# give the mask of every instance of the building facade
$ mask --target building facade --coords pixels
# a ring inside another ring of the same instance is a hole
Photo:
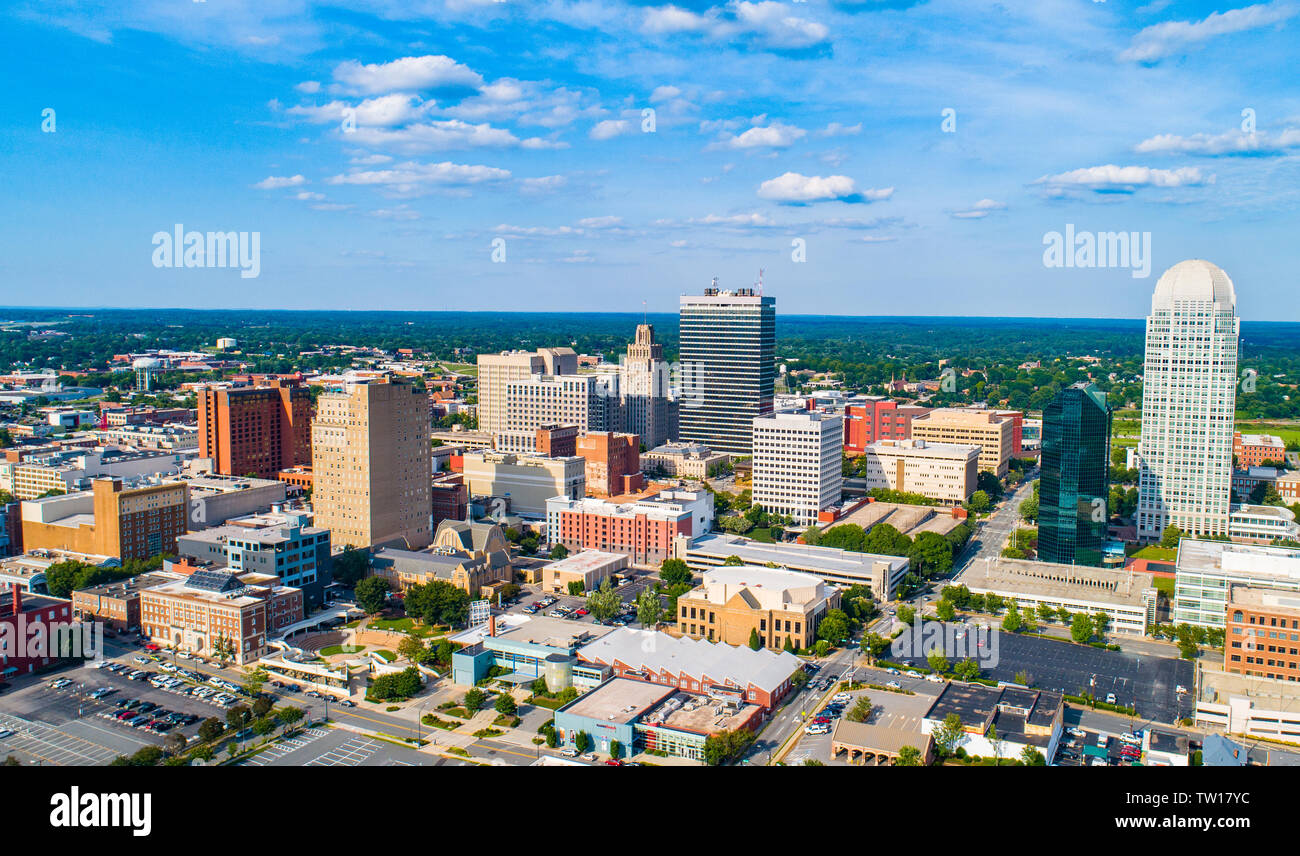
[[[241,388],[212,386],[197,390],[200,456],[212,459],[215,472],[235,476],[254,476],[273,480],[279,471],[311,463],[311,403],[308,389],[295,379],[274,378],[264,386]]]
[[[487,434],[495,434],[505,430],[507,413],[506,387],[509,382],[523,380],[537,374],[559,375],[576,374],[578,369],[576,353],[570,348],[544,348],[534,352],[520,351],[503,352],[495,354],[480,354],[477,358],[478,431]]]
[[[576,444],[576,454],[585,460],[586,491],[595,496],[611,496],[632,493],[641,489],[645,485],[640,463],[640,438],[635,434],[597,431],[578,438]]]
[[[1077,384],[1059,392],[1044,408],[1038,522],[1038,559],[1051,563],[1101,566],[1108,522],[1111,410],[1102,391],[1090,384]]]
[[[313,422],[313,501],[316,524],[331,531],[335,544],[368,547],[386,542],[400,542],[407,548],[419,549],[431,543],[431,446],[427,399],[422,390],[408,383],[387,377],[353,383],[319,395],[317,416]]]
[[[796,525],[807,526],[816,522],[820,511],[838,503],[841,498],[843,483],[842,467],[843,419],[837,415],[802,411],[777,413],[771,416],[756,417],[753,421],[753,461],[752,492],[753,502],[769,512],[793,517]]]
[[[1245,586],[1233,585],[1226,612],[1224,671],[1238,674],[1292,682],[1300,681],[1300,594],[1290,594]]]
[[[671,369],[663,357],[663,346],[655,340],[653,324],[637,325],[634,341],[629,344],[620,367],[620,396],[622,405],[624,430],[639,436],[646,447],[651,448],[677,439],[679,431],[677,402],[671,387]]]
[[[1266,434],[1242,434],[1238,432],[1233,434],[1233,454],[1236,459],[1235,466],[1245,468],[1269,465],[1264,462],[1269,462],[1274,465],[1284,462],[1286,456],[1285,445],[1281,438]]]
[[[935,410],[913,419],[911,424],[912,438],[929,442],[959,445],[975,445],[980,447],[979,469],[1001,477],[1007,474],[1013,449],[1014,424],[1012,419],[990,411],[945,408]]]
[[[878,488],[919,494],[949,504],[957,505],[966,501],[976,489],[980,447],[929,442],[918,439],[882,440],[870,444],[863,450],[865,487],[867,491]]]
[[[466,453],[462,459],[462,473],[470,495],[474,497],[502,498],[509,501],[505,505],[510,513],[527,516],[543,516],[546,512],[547,502],[554,497],[581,498],[586,494],[586,460],[581,457],[557,457],[490,451]]]
[[[719,290],[716,286],[706,289],[704,295],[680,297],[679,326],[681,377],[679,396],[680,440],[708,445],[712,450],[747,456],[752,452],[753,419],[772,413],[775,375],[775,298],[762,296],[751,289],[728,291]]]
[[[596,498],[576,499],[556,497],[548,501],[546,537],[550,545],[563,544],[569,551],[594,550],[626,554],[633,564],[658,564],[671,556],[675,539],[680,535],[690,539],[706,533],[713,527],[713,497],[705,491],[666,491],[630,502],[616,502]]]
[[[869,445],[884,440],[900,441],[910,439],[912,420],[929,412],[931,408],[914,405],[899,404],[893,400],[877,396],[867,396],[850,400],[844,406],[844,449],[850,453],[863,453]]]
[[[1160,277],[1153,295],[1146,328],[1141,437],[1138,448],[1139,498],[1136,516],[1138,538],[1149,541],[1158,540],[1167,526],[1176,525],[1185,533],[1200,535],[1228,535],[1240,320],[1235,311],[1235,291],[1232,281],[1220,268],[1204,260],[1188,260],[1173,266]]]
[[[121,479],[101,478],[92,482],[92,490],[24,502],[22,506],[23,544],[27,550],[48,549],[115,557],[122,560],[147,559],[162,553],[176,553],[176,539],[187,531],[188,486],[182,483],[149,483],[127,488]]]
[[[676,630],[681,635],[734,645],[748,645],[754,633],[765,648],[779,649],[791,646],[796,649],[808,648],[815,642],[817,625],[828,610],[839,606],[839,591],[828,586],[817,576],[787,570],[744,565],[717,568],[704,572],[702,584],[677,598]]]

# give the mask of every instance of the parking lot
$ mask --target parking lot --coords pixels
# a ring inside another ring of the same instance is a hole
[[[1120,739],[1120,732],[1103,732],[1098,730],[1069,727],[1076,731],[1076,734],[1066,733],[1062,735],[1054,764],[1061,766],[1142,766],[1140,759],[1135,753],[1140,747],[1125,749],[1130,744]],[[1101,746],[1099,738],[1104,734],[1106,736],[1105,747]],[[1104,755],[1097,753],[1104,751]]]
[[[307,728],[294,737],[280,740],[250,759],[242,762],[241,766],[320,766],[343,767],[406,766],[440,766],[446,759],[376,739],[341,728]]]
[[[1177,694],[1177,686],[1192,687],[1194,670],[1191,661],[1112,651],[1031,636],[999,633],[996,665],[983,667],[983,675],[994,680],[1014,682],[1019,673],[1026,672],[1031,686],[1076,695],[1089,691],[1100,701],[1113,692],[1117,704],[1135,707],[1140,717],[1171,723],[1182,717],[1190,716],[1193,708],[1192,694]],[[906,662],[924,667],[925,660],[914,657]]]
[[[820,707],[813,715],[807,718],[796,743],[785,758],[787,764],[800,765],[809,760],[819,761],[827,765],[846,766],[845,758],[833,759],[829,756],[835,723],[853,708],[858,698],[864,695],[871,700],[872,710],[868,722],[871,724],[917,732],[919,741],[922,718],[937,696],[942,685],[903,675],[892,674],[883,670],[862,668],[855,671],[854,681],[886,686],[891,682],[897,684],[899,690],[910,690],[913,694],[873,689],[847,690],[849,699],[840,704],[838,711],[828,711],[828,706],[835,706],[833,701]],[[808,734],[806,730],[820,714],[829,719],[826,734]],[[842,675],[818,678],[818,685],[827,691],[836,687]]]

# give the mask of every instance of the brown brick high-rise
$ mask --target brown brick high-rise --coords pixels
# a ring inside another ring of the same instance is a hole
[[[244,388],[207,388],[198,391],[198,420],[200,424],[200,457],[213,458],[215,471],[222,474],[274,479],[278,471],[311,463],[311,404],[308,390],[295,379],[273,379],[263,386]]]

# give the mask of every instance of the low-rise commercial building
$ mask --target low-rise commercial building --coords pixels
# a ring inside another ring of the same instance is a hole
[[[654,448],[641,455],[642,470],[650,474],[676,478],[704,479],[715,475],[730,462],[731,456],[720,452],[714,452],[702,444],[692,443],[667,443]]]
[[[826,612],[839,605],[839,591],[826,586],[819,577],[810,574],[751,565],[716,567],[705,572],[702,584],[677,598],[676,631],[682,635],[735,645],[748,645],[754,633],[764,647],[780,649],[789,646],[799,650],[809,647],[815,642],[817,625]]]
[[[775,566],[814,575],[828,583],[843,587],[858,585],[869,586],[876,600],[885,601],[892,599],[896,588],[908,572],[909,560],[905,557],[863,553],[828,547],[786,543],[763,543],[735,535],[711,534],[695,539],[680,538],[675,541],[673,556],[682,559],[694,570],[705,571],[722,566],[730,556],[736,556],[746,565]]]
[[[286,483],[282,481],[207,473],[199,475],[182,475],[163,478],[164,483],[183,483],[189,487],[189,505],[188,526],[192,531],[219,525],[230,519],[268,509],[286,500]]]
[[[959,745],[967,754],[985,757],[1018,758],[1027,746],[1037,749],[1048,762],[1055,756],[1063,728],[1064,698],[1059,692],[1011,687],[990,688],[981,685],[948,682],[922,719],[921,732],[931,736],[950,714],[956,714],[963,724],[963,735]]]
[[[568,594],[571,586],[576,586],[580,592],[589,592],[598,589],[603,581],[610,578],[616,573],[627,568],[630,564],[629,555],[621,553],[611,553],[594,550],[586,550],[551,563],[543,569],[543,591]]]
[[[184,535],[177,539],[177,551],[179,555],[225,567],[237,572],[255,572],[277,577],[282,585],[301,589],[308,609],[313,609],[323,604],[323,590],[331,581],[331,535],[328,530],[310,525],[311,516],[305,512],[276,510],[266,514],[236,518],[223,525]]]
[[[919,494],[949,504],[957,505],[967,501],[976,489],[979,467],[980,447],[938,443],[930,443],[922,439],[884,440],[868,445],[864,451],[865,486],[868,491],[878,488]]]
[[[453,654],[452,669],[455,684],[473,686],[485,677],[493,666],[509,671],[499,678],[511,683],[525,684],[544,677],[552,693],[571,686],[595,687],[608,678],[609,670],[603,666],[579,662],[576,655],[579,649],[609,633],[612,629],[604,626],[537,616],[492,616],[488,624],[454,636],[450,639],[465,646]]]
[[[140,630],[140,597],[143,590],[175,580],[175,575],[156,573],[144,573],[128,579],[123,579],[73,591],[71,599],[74,616],[79,620],[100,620],[108,627],[118,631]]]
[[[1237,431],[1233,437],[1233,454],[1237,461],[1237,466],[1246,467],[1264,466],[1265,462],[1280,463],[1285,461],[1285,443],[1280,437],[1266,434],[1243,434]]]
[[[48,596],[25,593],[16,585],[0,592],[0,679],[7,679],[30,673],[59,661],[58,633],[52,634],[58,627],[72,621],[72,607],[68,600]],[[43,629],[43,638],[37,639],[35,628]]]
[[[959,579],[974,594],[995,594],[1009,601],[1015,601],[1021,610],[1035,610],[1042,604],[1056,610],[1064,608],[1073,613],[1095,614],[1104,611],[1109,617],[1112,632],[1143,636],[1155,622],[1157,594],[1153,575],[1132,570],[1069,565],[996,557],[973,562]]]
[[[371,559],[372,574],[386,580],[394,591],[404,592],[414,585],[426,585],[434,581],[442,581],[462,589],[477,600],[483,588],[501,580],[485,559],[462,550],[443,547],[432,547],[424,551],[410,551],[393,548],[384,548],[375,552]]]
[[[1294,511],[1286,507],[1265,505],[1235,504],[1230,507],[1228,535],[1232,540],[1252,544],[1270,544],[1278,540],[1297,540],[1300,536],[1300,528],[1297,524]]]
[[[1203,662],[1198,671],[1198,692],[1193,722],[1197,728],[1218,730],[1230,734],[1296,743],[1300,741],[1300,683],[1271,679],[1225,671]]]

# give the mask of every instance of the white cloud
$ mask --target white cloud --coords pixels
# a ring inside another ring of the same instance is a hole
[[[1213,183],[1214,176],[1205,176],[1197,167],[1184,167],[1171,170],[1137,166],[1120,166],[1110,164],[1078,169],[1056,175],[1042,177],[1033,183],[1046,185],[1058,189],[1083,189],[1130,192],[1139,187],[1175,188]]]
[[[673,5],[661,7],[653,7],[646,10],[642,25],[642,32],[653,35],[668,35],[687,32],[703,32],[713,24],[710,19]]]
[[[359,155],[351,158],[350,162],[359,165],[376,165],[388,163],[394,159],[390,156],[381,154],[370,154],[366,155]]]
[[[845,175],[819,176],[807,176],[793,172],[788,172],[778,177],[765,181],[759,186],[758,195],[762,198],[784,204],[806,204],[824,201],[871,202],[890,198],[894,191],[893,187],[874,189],[859,189],[853,179]]]
[[[864,127],[860,122],[851,126],[846,126],[836,122],[831,122],[825,128],[818,131],[816,136],[823,137],[829,137],[859,135]]]
[[[802,50],[824,43],[829,40],[829,29],[823,24],[793,15],[785,4],[771,0],[748,2],[744,0],[731,0],[724,6],[712,7],[702,15],[672,4],[647,9],[642,20],[641,31],[647,35],[668,36],[686,33],[699,33],[715,40],[753,37],[762,46],[779,50]]]
[[[738,135],[730,137],[712,145],[710,148],[741,149],[760,148],[782,148],[787,147],[808,134],[805,130],[796,126],[775,122],[765,127],[752,127]]]
[[[650,103],[656,103],[676,98],[682,94],[682,90],[675,86],[667,85],[656,87],[652,92],[649,98]]]
[[[325,199],[325,195],[321,193],[308,191],[302,191],[294,195],[294,199],[302,201],[317,201]]]
[[[1144,140],[1135,147],[1137,153],[1169,154],[1190,154],[1211,156],[1228,155],[1258,156],[1281,155],[1292,149],[1300,148],[1300,128],[1289,128],[1277,133],[1259,131],[1250,134],[1237,130],[1215,135],[1201,133],[1185,136],[1162,134]]]
[[[285,112],[291,115],[303,117],[307,121],[319,124],[339,122],[350,115],[357,127],[390,127],[407,124],[422,119],[437,105],[435,101],[424,101],[414,95],[395,93],[374,98],[366,99],[355,105],[339,101],[333,101],[323,105],[303,105],[290,108]]]
[[[288,177],[270,176],[252,186],[258,189],[268,190],[279,189],[304,185],[308,181],[300,174]]]
[[[627,120],[609,120],[598,122],[589,133],[590,139],[601,141],[611,139],[631,132],[632,124]]]
[[[346,136],[361,146],[412,153],[475,148],[512,148],[517,146],[530,149],[562,148],[565,144],[538,138],[520,139],[509,130],[495,127],[487,123],[472,124],[457,119],[432,121],[394,129],[366,126],[358,120],[357,129]]]
[[[481,76],[468,67],[442,55],[428,55],[417,57],[405,57],[388,63],[363,65],[356,61],[345,61],[334,69],[334,78],[351,91],[363,94],[377,94],[404,91],[455,88],[480,88],[484,82]]]
[[[1236,33],[1268,26],[1286,21],[1300,11],[1290,0],[1275,0],[1271,2],[1211,14],[1199,21],[1168,21],[1146,27],[1135,35],[1129,48],[1120,54],[1121,60],[1148,63],[1154,62],[1171,55],[1183,52],[1217,36]]]
[[[360,170],[334,176],[328,182],[333,185],[377,186],[399,193],[411,193],[431,186],[446,187],[466,186],[507,180],[512,175],[508,170],[481,165],[470,165],[447,162],[435,163],[406,162],[384,170]]]
[[[304,81],[296,85],[294,88],[298,91],[305,94],[314,94],[320,91],[321,85],[318,81],[311,80],[307,81]]]
[[[959,219],[981,219],[996,211],[1004,210],[1007,206],[1003,203],[987,198],[980,200],[968,209],[951,211],[950,216]]]
[[[421,215],[416,211],[404,205],[400,205],[390,208],[382,209],[378,209],[367,212],[367,216],[383,219],[402,221],[409,221],[419,219]]]
[[[567,185],[568,179],[563,175],[551,175],[521,179],[519,183],[519,188],[521,192],[533,194],[551,192],[561,189]]]
[[[577,221],[579,227],[587,229],[606,229],[621,226],[623,222],[623,218],[616,216],[602,216],[598,217],[583,218]]]

